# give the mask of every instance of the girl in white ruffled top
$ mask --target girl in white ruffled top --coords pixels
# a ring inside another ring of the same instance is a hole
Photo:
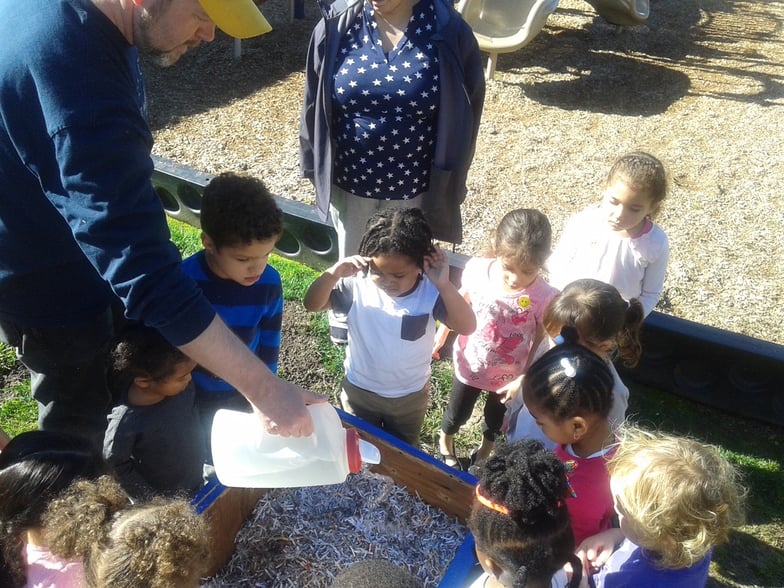
[[[661,295],[669,254],[669,244],[666,234],[652,219],[659,210],[667,192],[667,178],[663,164],[651,154],[637,151],[622,156],[615,161],[606,178],[602,200],[598,206],[592,206],[576,214],[568,221],[557,245],[547,264],[550,284],[560,290],[576,279],[593,278],[615,286],[626,301],[636,298],[641,302],[646,316],[653,310]]]

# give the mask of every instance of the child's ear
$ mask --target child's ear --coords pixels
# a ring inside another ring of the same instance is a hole
[[[216,248],[213,240],[206,233],[202,232],[201,235],[201,241],[204,249],[212,253],[215,252]]]
[[[153,379],[147,376],[137,376],[133,378],[133,383],[136,387],[144,389],[149,388],[153,381]]]
[[[495,579],[500,579],[504,572],[503,568],[491,557],[485,555],[483,564],[483,568],[491,574]]]
[[[577,441],[588,432],[588,424],[585,418],[581,416],[574,416],[571,420],[573,435],[573,439],[575,442]]]

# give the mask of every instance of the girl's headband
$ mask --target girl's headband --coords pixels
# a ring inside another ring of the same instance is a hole
[[[504,515],[510,515],[510,510],[505,506],[495,502],[486,497],[481,493],[479,484],[477,484],[475,488],[475,493],[477,501],[484,506],[492,510]]]
[[[497,503],[486,497],[481,493],[479,484],[477,484],[475,488],[475,495],[478,502],[484,506],[494,511],[504,515],[508,516],[512,513],[507,507],[501,504]],[[576,498],[576,496],[567,477],[567,482],[571,496]],[[556,508],[560,509],[564,503],[561,499],[556,502]]]

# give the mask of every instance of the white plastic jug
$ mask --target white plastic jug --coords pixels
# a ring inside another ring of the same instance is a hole
[[[375,446],[361,439],[355,429],[345,429],[334,407],[327,403],[308,405],[314,427],[314,433],[307,437],[285,437],[267,433],[255,414],[221,409],[216,412],[212,425],[211,440],[214,467],[219,481],[225,486],[254,488],[298,487],[341,483],[351,473],[359,473],[362,463],[380,463],[380,452]]]

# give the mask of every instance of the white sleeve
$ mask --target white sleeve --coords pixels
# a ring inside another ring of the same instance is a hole
[[[666,236],[662,232],[663,245],[659,254],[656,259],[650,262],[646,267],[640,289],[641,293],[639,299],[643,307],[646,318],[653,309],[659,300],[663,289],[664,282],[669,256],[669,244]]]

